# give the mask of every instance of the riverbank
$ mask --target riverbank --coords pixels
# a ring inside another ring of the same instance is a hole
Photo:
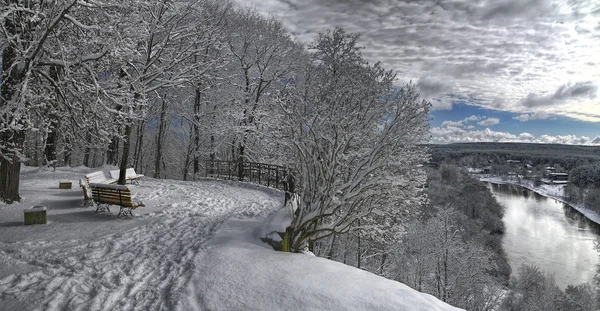
[[[564,185],[551,185],[543,184],[538,187],[534,187],[533,181],[527,180],[520,180],[510,178],[504,179],[501,177],[483,177],[478,179],[483,182],[488,182],[496,184],[509,184],[522,187],[546,197],[554,199],[570,206],[595,223],[600,224],[600,214],[586,208],[581,204],[575,204],[564,199]]]

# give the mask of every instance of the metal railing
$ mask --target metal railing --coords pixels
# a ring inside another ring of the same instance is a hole
[[[217,160],[205,160],[205,176],[210,177],[223,179],[244,181],[254,183],[287,191],[294,186],[289,184],[294,182],[286,167],[277,165],[252,162],[227,161]]]

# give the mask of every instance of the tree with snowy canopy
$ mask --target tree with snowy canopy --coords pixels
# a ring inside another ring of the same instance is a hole
[[[298,208],[294,212],[292,223],[284,238],[284,251],[298,251],[304,249],[310,242],[320,240],[334,235],[359,230],[385,240],[385,227],[393,227],[412,209],[425,202],[425,198],[421,191],[425,181],[425,173],[417,166],[427,159],[426,149],[420,145],[428,139],[427,116],[431,103],[420,99],[413,84],[395,87],[395,73],[386,70],[378,63],[371,65],[365,61],[357,44],[359,35],[345,33],[341,28],[325,33],[321,33],[315,43],[309,47],[312,51],[304,73],[298,75],[279,99],[280,118],[279,139],[285,149],[284,155],[293,169],[298,196]]]
[[[177,87],[187,83],[219,61],[215,59],[198,61],[196,56],[217,40],[214,20],[221,17],[213,13],[218,6],[209,0],[203,1],[182,0],[178,1],[99,0],[93,1],[36,1],[2,0],[0,4],[0,42],[2,50],[2,82],[0,89],[0,201],[11,202],[20,200],[19,191],[20,164],[26,160],[27,133],[40,133],[45,151],[45,162],[49,164],[56,161],[57,135],[63,135],[61,142],[65,149],[65,158],[69,157],[72,141],[84,142],[86,147],[97,146],[106,151],[110,164],[116,164],[118,156],[114,147],[122,143],[120,184],[124,183],[129,156],[129,143],[133,123],[144,116],[147,101],[161,96],[161,90]],[[87,152],[83,163],[88,165]]]
[[[67,127],[73,129],[93,127],[110,115],[110,111],[102,110],[100,105],[92,105],[108,100],[99,92],[102,88],[98,75],[105,64],[100,61],[116,43],[112,38],[111,30],[122,15],[122,9],[130,5],[121,1],[37,1],[3,0],[0,4],[0,44],[2,51],[2,70],[0,90],[0,200],[11,203],[20,200],[19,183],[20,165],[26,157],[23,152],[26,131],[43,131],[48,147],[49,161],[53,161],[56,132],[61,128]],[[101,139],[112,129],[108,125],[105,131],[94,130]],[[88,122],[92,116],[95,122]]]

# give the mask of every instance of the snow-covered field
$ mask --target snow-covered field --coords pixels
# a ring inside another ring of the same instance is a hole
[[[0,310],[456,310],[431,296],[419,293],[402,284],[329,260],[304,255],[275,252],[258,238],[268,216],[282,208],[283,194],[276,190],[241,183],[207,180],[191,182],[145,178],[139,186],[130,186],[137,199],[145,203],[146,207],[135,209],[133,219],[117,219],[118,207],[106,214],[96,214],[92,207],[81,207],[83,195],[76,181],[91,170],[87,168],[58,169],[53,172],[24,167],[22,175],[21,194],[24,198],[22,203],[10,205],[0,204]],[[48,224],[23,226],[23,209],[33,205],[46,205]],[[73,181],[74,190],[58,190],[58,183],[63,180]]]
[[[516,179],[503,179],[500,177],[485,177],[480,179],[480,181],[489,182],[499,184],[511,184],[520,186],[526,188],[539,194],[559,201],[569,205],[581,213],[587,218],[596,223],[600,224],[600,214],[584,207],[583,204],[577,204],[570,202],[564,198],[564,185],[562,184],[553,185],[547,184],[543,184],[537,187],[533,185],[533,181],[529,180],[521,180],[520,182]]]

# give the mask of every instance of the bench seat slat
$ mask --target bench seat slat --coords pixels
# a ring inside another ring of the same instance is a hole
[[[96,200],[121,200],[124,202],[128,201],[132,201],[132,198],[130,197],[120,197],[116,195],[109,195],[97,194],[93,194],[92,198],[93,197]]]
[[[95,197],[95,200],[101,203],[116,205],[118,205],[126,207],[133,207],[133,204],[130,202],[121,202],[120,200],[116,199],[107,199],[97,200]]]
[[[124,191],[105,189],[101,189],[103,190],[96,190],[96,192],[111,194],[124,195],[131,195],[131,192],[129,191]],[[102,188],[91,187],[93,191],[93,189],[100,189]]]
[[[102,188],[103,189],[122,190],[128,190],[130,189],[126,186],[120,185],[113,185],[97,183],[90,183],[89,185],[92,187]]]

